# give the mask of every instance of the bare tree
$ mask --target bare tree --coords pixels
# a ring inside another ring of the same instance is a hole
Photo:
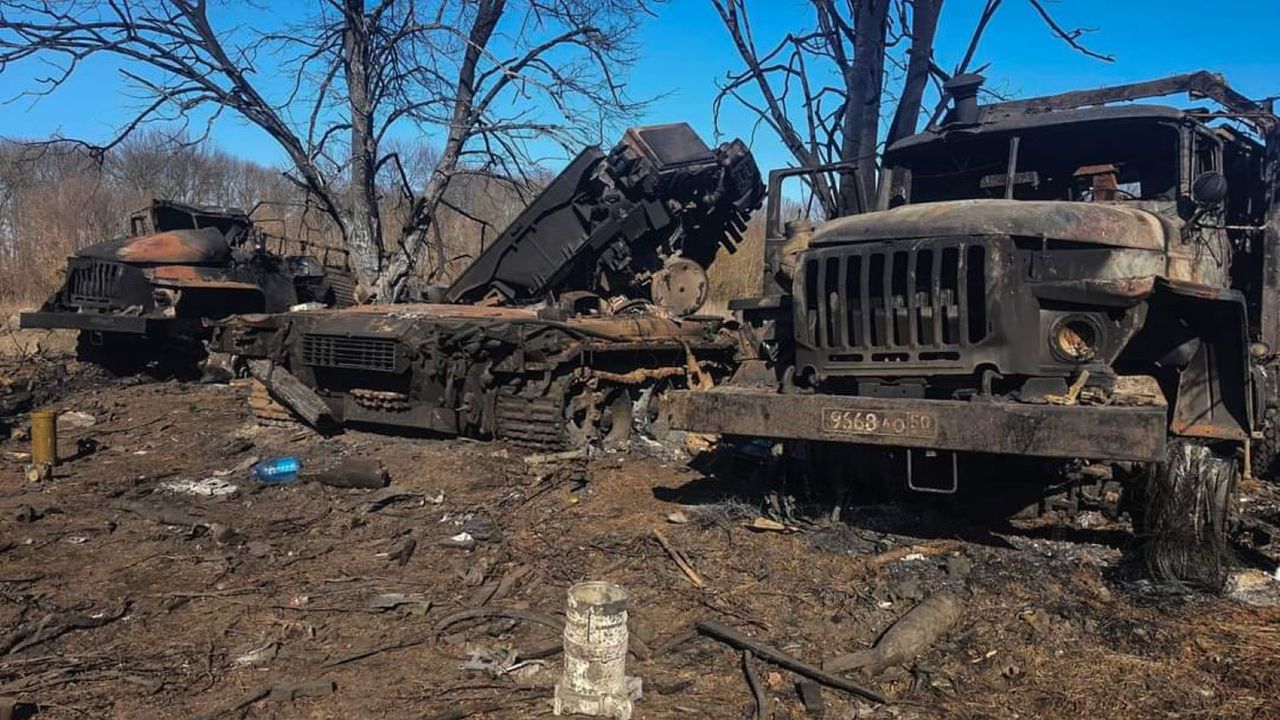
[[[522,180],[522,174],[548,140],[569,146],[597,139],[603,130],[642,106],[625,96],[618,75],[635,60],[631,38],[651,0],[308,0],[303,17],[283,27],[250,28],[219,21],[228,8],[196,0],[63,0],[0,0],[0,74],[24,61],[50,63],[56,69],[26,93],[38,96],[55,90],[93,56],[111,56],[122,63],[121,75],[142,103],[110,140],[63,139],[102,153],[153,121],[179,119],[205,128],[192,136],[198,141],[222,114],[232,112],[261,129],[281,148],[291,164],[287,176],[340,231],[366,292],[382,301],[394,300],[428,255],[435,255],[431,270],[440,270],[447,260],[435,217],[448,203],[448,186],[462,174]],[[408,131],[438,140],[440,152],[424,184],[409,184],[390,140]],[[378,202],[386,192],[401,192],[410,209],[400,227],[387,227]],[[282,76],[288,80],[288,92],[272,94]]]
[[[827,217],[859,212],[869,208],[877,190],[877,160],[885,105],[894,107],[885,140],[888,144],[915,132],[930,79],[939,84],[954,75],[969,71],[980,41],[1003,0],[986,0],[963,58],[949,74],[934,59],[934,42],[944,0],[808,0],[814,13],[808,27],[787,32],[782,39],[762,48],[754,36],[746,0],[711,0],[745,67],[726,75],[714,104],[717,126],[725,99],[740,103],[781,139],[799,167],[846,163],[849,167],[834,176],[819,175],[810,180],[814,196]],[[1054,35],[1079,52],[1109,62],[1112,57],[1092,51],[1080,42],[1088,28],[1068,29],[1057,22],[1040,0],[1026,0]],[[934,117],[941,115],[941,98]]]

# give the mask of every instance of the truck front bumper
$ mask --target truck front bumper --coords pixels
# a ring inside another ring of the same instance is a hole
[[[69,329],[139,335],[152,334],[154,320],[143,317],[104,314],[41,311],[20,313],[20,327],[26,329]]]
[[[854,396],[780,394],[771,390],[724,387],[708,391],[681,391],[673,393],[665,409],[674,428],[698,432],[738,436],[825,441],[983,453],[1105,460],[1164,461],[1168,421],[1165,407],[1053,406],[995,402],[871,398]]]

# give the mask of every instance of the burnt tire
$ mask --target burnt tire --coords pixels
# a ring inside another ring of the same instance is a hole
[[[877,447],[825,441],[801,441],[803,479],[802,494],[812,496],[828,496],[840,503],[863,505],[890,501],[900,496],[899,483],[895,481],[893,451]]]
[[[1261,438],[1254,440],[1251,444],[1251,468],[1254,476],[1263,479],[1274,482],[1280,481],[1280,414],[1280,408],[1270,407],[1265,411],[1261,428]]]
[[[1236,487],[1240,471],[1236,456],[1210,445],[1181,438],[1171,438],[1168,444],[1167,461],[1152,468],[1145,488],[1141,516],[1143,540],[1142,553],[1148,572],[1155,580],[1179,586],[1188,585],[1217,592],[1222,588],[1230,558],[1228,537],[1235,522]]]

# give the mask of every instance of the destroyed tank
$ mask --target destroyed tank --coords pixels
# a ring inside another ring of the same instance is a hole
[[[150,205],[131,214],[124,236],[85,247],[69,258],[63,285],[38,311],[20,314],[22,328],[55,328],[79,330],[78,356],[119,373],[135,372],[158,360],[175,369],[192,369],[203,355],[208,322],[239,313],[279,312],[304,302],[338,306],[351,305],[354,283],[343,252],[269,235],[241,210],[192,206],[165,200],[154,200]]]
[[[214,345],[232,355],[269,389],[276,400],[313,425],[368,425],[510,441],[547,448],[624,444],[637,426],[653,435],[664,435],[658,404],[668,389],[709,387],[732,372],[739,339],[721,318],[696,316],[707,295],[706,269],[722,245],[734,250],[750,213],[762,203],[764,189],[753,157],[739,140],[710,149],[686,124],[631,129],[610,153],[595,147],[582,151],[450,286],[436,291],[442,302],[240,316],[217,327]]]

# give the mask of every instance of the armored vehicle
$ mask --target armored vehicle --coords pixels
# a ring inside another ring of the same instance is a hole
[[[442,302],[242,316],[219,326],[214,345],[240,358],[281,403],[312,424],[367,425],[508,440],[546,448],[625,443],[636,424],[660,436],[658,401],[670,388],[708,387],[731,372],[739,341],[721,319],[695,316],[707,296],[705,270],[722,244],[734,248],[749,214],[762,203],[764,187],[752,156],[739,140],[709,149],[686,124],[631,129],[610,153],[594,147],[581,152],[450,286],[436,291]]]
[[[80,331],[78,346],[80,356],[119,372],[132,372],[159,358],[190,367],[203,353],[206,321],[241,313],[279,312],[301,303],[351,305],[353,284],[344,253],[310,246],[268,234],[240,210],[196,207],[157,199],[130,216],[125,236],[83,248],[69,259],[63,286],[36,312],[23,313],[19,318],[23,328],[66,328]]]
[[[981,77],[963,76],[949,82],[954,105],[941,124],[895,143],[884,153],[885,177],[875,211],[810,225],[802,221],[780,224],[777,187],[784,173],[771,176],[768,281],[760,297],[739,301],[755,352],[733,381],[709,393],[677,393],[670,405],[674,425],[697,431],[788,440],[827,480],[865,490],[890,478],[913,491],[952,494],[980,474],[1006,476],[984,499],[994,504],[1022,479],[1043,478],[1044,493],[1059,493],[1064,481],[1014,469],[1026,458],[1069,459],[1070,496],[1114,508],[1126,502],[1145,529],[1152,566],[1163,575],[1212,582],[1221,575],[1217,552],[1232,521],[1236,481],[1242,472],[1270,470],[1276,451],[1276,361],[1280,348],[1280,125],[1268,104],[1254,103],[1228,87],[1220,76],[1202,72],[1155,81],[982,106],[975,101]],[[1128,102],[1184,92],[1213,102],[1220,109],[1188,109]]]

